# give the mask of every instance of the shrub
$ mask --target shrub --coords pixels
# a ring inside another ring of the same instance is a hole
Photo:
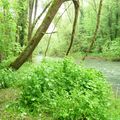
[[[112,60],[116,60],[120,61],[120,38],[115,39],[117,40],[112,41],[110,47],[109,48],[105,46],[104,48],[104,52],[103,50],[105,56],[110,58]]]
[[[12,58],[9,58],[5,60],[3,60],[0,64],[0,69],[4,69],[8,67],[11,62],[16,58],[14,57],[10,57]]]
[[[10,70],[4,69],[0,69],[0,88],[7,88],[12,85],[12,84],[15,80],[15,75],[13,71],[9,69]]]
[[[26,83],[23,87],[20,100],[21,105],[28,109],[30,112],[35,113],[44,114],[53,118],[53,119],[66,120],[96,120],[100,120],[100,119],[104,120],[108,119],[106,114],[108,106],[109,100],[109,88],[104,78],[101,73],[96,71],[93,69],[85,69],[77,65],[73,62],[67,59],[64,60],[54,61],[47,62],[49,61],[43,61],[41,65],[37,68],[35,70],[27,79],[28,79]]]

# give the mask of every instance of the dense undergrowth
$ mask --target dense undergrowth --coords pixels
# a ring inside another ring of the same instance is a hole
[[[65,60],[57,62],[48,62],[44,61],[40,67],[36,68],[32,75],[29,76],[29,78],[26,83],[25,86],[23,86],[21,98],[20,100],[22,105],[27,108],[28,108],[30,112],[41,113],[45,113],[49,115],[54,119],[66,120],[89,119],[107,119],[106,113],[107,111],[109,100],[109,89],[101,73],[94,71],[96,70],[90,69],[84,69],[70,61],[65,59]]]
[[[5,69],[1,69],[0,76],[0,83],[2,88],[10,87],[14,87],[14,89],[19,88],[20,93],[16,100],[12,103],[11,102],[7,108],[7,109],[12,115],[13,111],[18,112],[16,116],[20,114],[26,116],[26,115],[39,116],[39,118],[48,119],[55,120],[53,119],[66,120],[80,120],[84,119],[89,120],[109,120],[109,116],[110,98],[110,89],[107,82],[106,81],[101,73],[96,71],[93,69],[86,69],[78,65],[77,65],[72,61],[68,59],[64,59],[64,60],[53,61],[47,60],[43,60],[40,65],[36,67],[36,66],[31,65],[28,63],[19,70],[15,72]]]
[[[116,39],[116,41],[112,41],[109,47],[104,47],[103,53],[103,57],[104,56],[109,59],[115,61],[120,61],[120,39],[118,39],[120,38]]]

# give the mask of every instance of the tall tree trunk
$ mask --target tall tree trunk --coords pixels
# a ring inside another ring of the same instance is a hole
[[[29,0],[29,20],[28,33],[28,41],[30,41],[32,37],[32,30],[31,32],[32,22],[33,11],[34,5],[34,0]]]
[[[27,18],[29,18],[28,31],[28,42],[31,40],[32,36],[32,29],[33,15],[34,3],[37,4],[34,2],[38,2],[34,0],[29,0],[29,11],[28,9],[29,13],[29,17]],[[29,61],[33,62],[32,61],[32,53],[29,57]],[[35,12],[36,12],[37,9],[38,8],[35,8]],[[35,14],[34,12],[35,16],[36,16],[36,13]],[[36,4],[35,7],[37,7]],[[35,19],[35,18],[34,17],[34,19]]]
[[[51,2],[48,3],[40,15],[36,18],[38,5],[38,0],[30,0],[29,3],[29,21],[28,34],[28,42],[31,40],[33,35],[33,31],[38,21],[46,10],[48,10],[46,9],[50,6]],[[30,61],[32,61],[32,53],[31,56],[29,58]]]
[[[34,21],[35,21],[37,13],[38,1],[39,0],[35,0],[35,4],[34,17]]]
[[[96,26],[92,40],[90,45],[88,49],[85,54],[85,56],[81,59],[84,60],[85,60],[86,57],[88,53],[89,53],[93,46],[96,40],[97,35],[100,23],[100,19],[102,7],[102,4],[103,0],[100,0],[98,12],[97,17],[97,21]]]
[[[94,5],[94,9],[97,15],[97,5],[96,0],[93,0],[93,5],[94,3],[93,7]]]
[[[17,34],[16,38],[16,42],[19,42],[21,46],[22,47],[23,47],[25,39],[25,32],[27,21],[27,7],[25,8],[23,8],[24,4],[27,4],[27,0],[19,0],[18,3],[19,8],[18,15],[17,24],[16,28],[17,26],[16,30],[16,34]]]
[[[70,44],[68,49],[66,53],[66,57],[68,55],[72,47],[75,35],[75,32],[77,24],[78,17],[79,11],[79,0],[73,0],[74,5],[75,9],[75,16],[74,20],[72,33],[71,38]]]
[[[108,20],[109,32],[111,42],[113,40],[112,27],[112,22],[111,15],[109,15]]]
[[[42,23],[36,32],[36,34],[34,36],[29,42],[27,46],[24,51],[20,54],[14,62],[10,64],[10,68],[11,66],[12,68],[17,70],[18,69],[19,69],[22,65],[30,56],[40,41],[46,32],[52,21],[58,10],[62,4],[62,3],[66,1],[67,0],[54,0],[52,3],[52,4],[49,9]]]
[[[115,14],[116,18],[116,22],[115,25],[116,23],[115,30],[115,38],[117,38],[118,34],[118,29],[119,31],[118,27],[119,21],[119,4],[118,0],[116,0],[116,16]]]
[[[81,0],[81,4],[80,11],[80,23],[82,23],[84,16],[84,7],[83,6],[84,4],[83,0]]]

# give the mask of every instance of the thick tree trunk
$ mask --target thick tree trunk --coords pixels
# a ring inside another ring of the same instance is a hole
[[[20,55],[14,62],[10,64],[10,68],[11,67],[16,70],[20,68],[23,63],[28,59],[38,44],[46,32],[53,19],[57,12],[60,7],[65,0],[54,0],[52,3],[52,4],[47,13],[42,23],[38,29],[36,33],[29,43],[28,44],[24,51],[20,54]]]

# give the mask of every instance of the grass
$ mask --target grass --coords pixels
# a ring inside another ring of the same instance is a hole
[[[19,96],[19,90],[12,88],[7,88],[5,89],[1,89],[0,92],[0,120],[9,120],[7,119],[13,120],[14,116],[15,115],[7,111],[7,106],[12,102],[16,101]]]
[[[111,96],[112,100],[111,99],[112,103],[109,110],[111,120],[120,120],[120,96],[117,98],[113,96],[112,98]]]

